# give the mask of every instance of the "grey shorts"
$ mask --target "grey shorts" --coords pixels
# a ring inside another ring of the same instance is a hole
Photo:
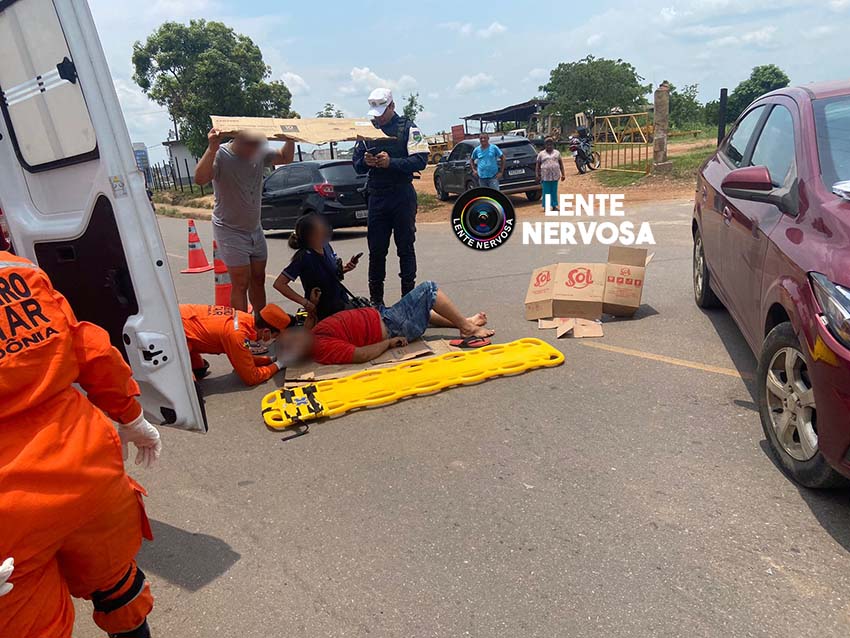
[[[248,266],[253,261],[267,261],[268,251],[266,239],[261,227],[254,231],[242,231],[213,224],[214,236],[220,257],[226,266],[231,267]]]

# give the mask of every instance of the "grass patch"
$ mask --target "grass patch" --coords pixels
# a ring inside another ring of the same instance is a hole
[[[155,210],[156,214],[162,216],[166,217],[179,218],[183,218],[183,214],[175,208],[163,205],[157,205]]]
[[[644,173],[637,173],[606,170],[598,170],[595,174],[597,181],[603,185],[610,188],[614,188],[634,185],[645,177]]]
[[[690,149],[685,153],[674,155],[669,158],[672,164],[672,177],[675,179],[692,179],[700,166],[708,157],[714,153],[716,149],[716,145],[714,143]]]
[[[153,194],[153,201],[158,204],[163,204],[175,206],[184,206],[197,208],[212,209],[214,204],[206,198],[208,196],[201,196],[199,189],[193,193],[188,191],[172,190],[167,190],[163,191],[155,191]],[[206,195],[212,195],[211,188],[208,192],[205,188]]]
[[[418,208],[423,211],[429,211],[440,207],[443,203],[435,195],[427,193],[417,193]]]

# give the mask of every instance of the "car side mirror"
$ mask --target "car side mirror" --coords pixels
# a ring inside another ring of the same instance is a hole
[[[796,216],[798,212],[797,187],[797,179],[788,187],[774,187],[768,168],[764,166],[750,166],[736,169],[725,176],[721,184],[721,189],[725,195],[731,198],[771,204],[775,206],[784,213]]]

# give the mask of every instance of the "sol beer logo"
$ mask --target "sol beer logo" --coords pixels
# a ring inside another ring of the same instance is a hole
[[[571,287],[575,289],[583,289],[593,283],[593,279],[591,269],[584,267],[579,267],[571,270],[568,274],[565,284],[567,287]]]
[[[537,288],[542,287],[546,285],[550,282],[552,277],[550,271],[546,270],[539,273],[537,275],[534,282],[534,287]]]

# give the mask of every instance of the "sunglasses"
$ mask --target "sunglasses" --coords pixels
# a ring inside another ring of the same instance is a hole
[[[384,106],[388,104],[388,100],[375,100],[369,99],[368,102],[370,106],[375,107]]]

